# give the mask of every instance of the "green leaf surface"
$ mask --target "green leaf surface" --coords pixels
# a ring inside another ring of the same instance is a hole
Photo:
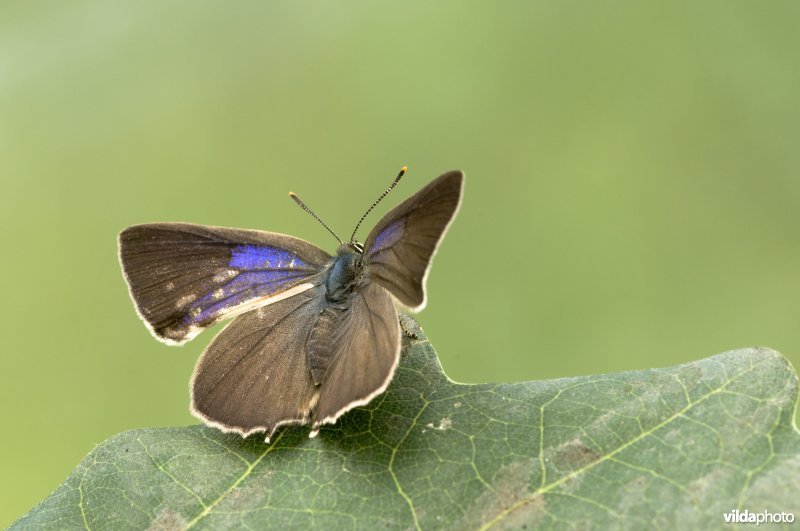
[[[405,338],[402,361],[388,392],[309,439],[307,427],[282,429],[269,446],[256,437],[245,439],[200,426],[132,430],[113,437],[95,448],[54,493],[14,524],[13,528],[163,529],[188,528],[304,528],[314,526],[332,529],[545,528],[695,529],[724,527],[723,514],[733,509],[800,513],[800,438],[792,420],[797,397],[797,376],[781,354],[766,348],[742,349],[673,368],[523,383],[465,385],[452,382],[443,374],[434,350],[417,327],[414,338]]]

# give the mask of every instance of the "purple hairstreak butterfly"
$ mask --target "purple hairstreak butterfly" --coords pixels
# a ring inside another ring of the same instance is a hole
[[[384,215],[361,245],[355,234],[368,213],[394,188],[405,172],[405,166],[389,187],[362,216],[349,242],[344,242],[294,194],[290,196],[340,241],[335,257],[301,239],[277,233],[182,223],[152,223],[128,227],[119,234],[119,259],[137,312],[156,339],[170,345],[182,345],[218,321],[235,317],[210,343],[196,365],[190,384],[192,414],[224,432],[235,432],[244,436],[265,431],[267,440],[282,425],[311,423],[311,436],[354,407],[365,405],[387,388],[400,358],[401,332],[397,307],[419,312],[426,305],[425,284],[433,255],[456,214],[462,195],[464,175],[459,170],[445,173]]]

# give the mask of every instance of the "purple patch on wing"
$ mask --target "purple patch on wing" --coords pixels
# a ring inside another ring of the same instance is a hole
[[[376,254],[400,240],[404,233],[404,223],[402,218],[391,223],[380,232],[373,241],[371,249],[369,250],[370,254]]]
[[[265,245],[261,246],[255,245],[240,245],[232,250],[229,265],[232,268],[240,269],[248,271],[281,268],[308,268],[308,264],[297,257],[296,253],[279,248]]]
[[[183,320],[185,324],[190,325],[203,324],[217,319],[222,316],[228,311],[245,302],[279,293],[295,285],[299,284],[302,279],[308,277],[308,272],[302,270],[282,269],[276,270],[243,272],[214,291],[195,301],[184,310],[188,313]]]

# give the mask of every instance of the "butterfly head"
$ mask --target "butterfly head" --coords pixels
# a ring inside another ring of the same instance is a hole
[[[337,248],[337,256],[350,255],[356,255],[359,257],[363,254],[364,248],[363,244],[355,241],[343,243]]]

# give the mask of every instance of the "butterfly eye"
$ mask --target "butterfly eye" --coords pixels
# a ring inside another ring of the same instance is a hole
[[[355,242],[353,242],[353,245],[355,249],[358,253],[363,253],[364,249],[364,248],[363,244]]]

